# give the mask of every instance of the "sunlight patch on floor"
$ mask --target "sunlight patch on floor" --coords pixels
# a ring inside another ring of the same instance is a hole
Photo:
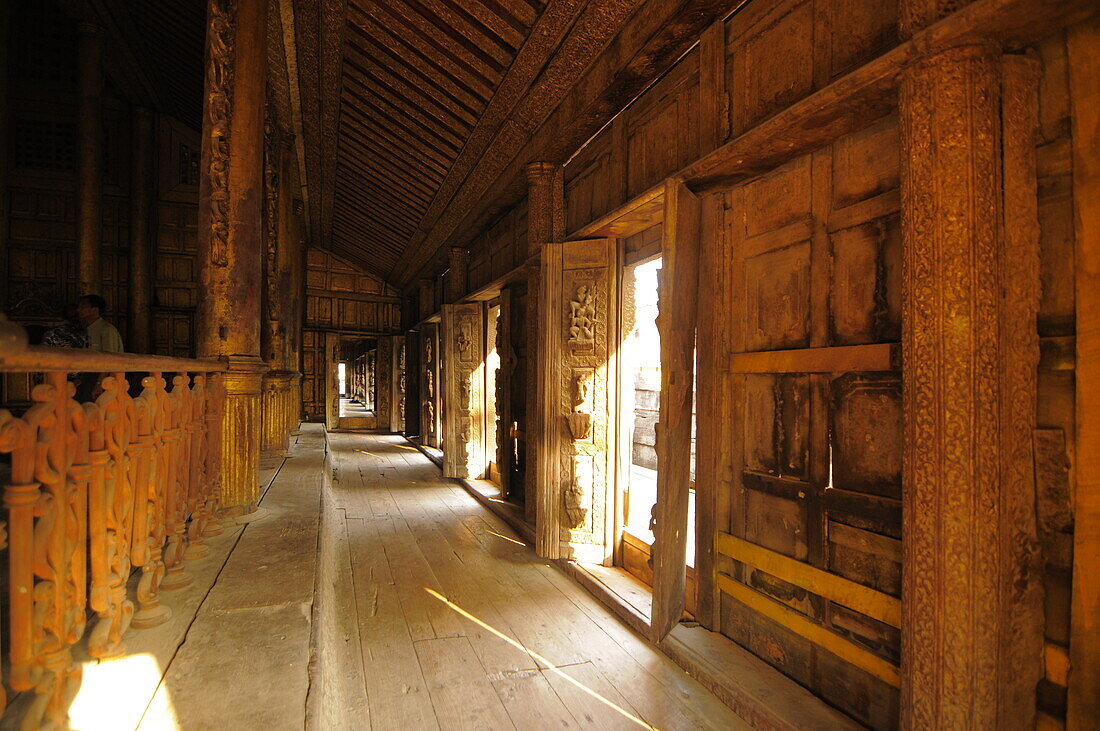
[[[526,647],[521,643],[501,632],[462,608],[431,588],[424,587],[424,591],[435,598],[466,619],[474,623],[523,652],[528,654],[551,671],[587,694],[639,726],[639,727],[656,731],[654,727],[569,675],[538,653]]]
[[[83,664],[83,681],[70,709],[71,727],[83,731],[114,731],[121,728],[136,728],[140,722],[142,729],[177,729],[181,727],[166,688],[158,689],[163,673],[155,657],[151,654],[141,653],[98,662],[92,661]],[[155,693],[157,702],[150,705]]]

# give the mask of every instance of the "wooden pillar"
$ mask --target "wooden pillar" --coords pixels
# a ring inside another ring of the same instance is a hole
[[[264,130],[264,258],[263,277],[264,281],[261,316],[261,351],[269,370],[263,377],[263,401],[261,455],[268,456],[286,454],[289,448],[290,427],[288,413],[293,372],[289,368],[287,329],[291,316],[290,308],[293,300],[287,259],[289,207],[288,187],[285,183],[285,163],[284,144],[269,100]]]
[[[903,332],[905,441],[903,518],[902,727],[907,728],[1020,728],[1033,726],[1042,646],[1038,585],[1031,444],[1036,399],[1038,272],[1038,241],[1035,208],[1034,134],[1035,126],[1034,74],[986,44],[954,48],[919,61],[904,72],[901,83],[903,267]],[[911,33],[941,16],[928,8],[938,3],[917,1],[905,8],[902,29]]]
[[[433,314],[433,280],[429,278],[420,278],[418,282],[417,320],[422,320]]]
[[[500,313],[496,344],[500,365],[496,375],[497,447],[496,460],[500,473],[500,484],[502,495],[510,497],[516,488],[512,483],[512,474],[514,467],[514,453],[512,441],[512,423],[514,419],[514,409],[512,403],[512,384],[516,363],[516,355],[512,345],[515,322],[513,288],[507,285],[501,290],[499,300]]]
[[[129,282],[129,350],[138,353],[151,353],[151,300],[152,290],[150,261],[152,241],[151,217],[155,199],[155,177],[153,169],[154,137],[153,115],[147,108],[135,108],[133,116],[133,152],[131,181]]]
[[[99,294],[102,286],[101,246],[102,242],[103,119],[102,99],[103,87],[103,32],[97,25],[85,22],[78,25],[78,172],[76,196],[77,204],[78,284],[80,294]]]
[[[291,435],[298,433],[303,413],[301,393],[303,330],[306,303],[305,286],[306,254],[304,217],[304,202],[301,198],[291,197],[291,216],[289,220],[286,247],[286,259],[289,272],[290,314],[287,337],[288,362],[286,368],[292,372],[290,402],[288,408]],[[294,158],[283,151],[288,171],[294,171]],[[287,143],[293,147],[293,136],[288,136]],[[287,179],[297,181],[295,176],[288,174]]]
[[[209,0],[207,18],[207,62],[202,141],[203,165],[200,188],[199,263],[202,289],[198,309],[197,347],[201,357],[219,357],[230,365],[224,378],[225,396],[222,509],[239,513],[252,511],[258,502],[261,417],[261,380],[267,366],[260,356],[260,313],[262,281],[265,71],[266,0]]]
[[[449,251],[449,268],[445,279],[446,293],[446,299],[448,303],[455,303],[467,293],[468,279],[469,250],[458,247],[452,247]]]
[[[402,434],[407,437],[422,437],[421,414],[421,391],[422,387],[421,376],[422,371],[421,358],[421,340],[419,331],[409,330],[403,337],[405,357],[404,364],[404,404]]]
[[[537,458],[540,441],[536,416],[538,393],[537,377],[540,355],[538,330],[540,299],[540,283],[539,258],[544,244],[560,241],[564,235],[564,204],[562,167],[546,162],[531,162],[525,168],[528,185],[528,227],[527,250],[529,271],[528,276],[525,321],[526,341],[526,358],[525,421],[523,428],[525,435],[525,473],[524,477],[525,517],[528,523],[535,523],[537,508]]]
[[[1100,552],[1100,413],[1100,221],[1100,90],[1096,81],[1100,76],[1100,19],[1095,17],[1068,30],[1070,96],[1073,106],[1072,128],[1074,219],[1076,253],[1076,487],[1070,639],[1070,673],[1068,678],[1067,729],[1086,729],[1095,725],[1100,714],[1100,580],[1094,559]]]

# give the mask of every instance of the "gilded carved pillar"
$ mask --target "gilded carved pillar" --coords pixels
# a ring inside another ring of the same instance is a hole
[[[230,364],[224,378],[225,402],[221,506],[227,511],[245,514],[255,509],[259,495],[258,471],[260,450],[262,376],[269,368],[260,355],[260,318],[263,264],[263,227],[266,0],[208,0],[206,72],[202,144],[203,161],[200,190],[199,258],[202,289],[198,307],[197,347],[200,357],[219,358]]]
[[[482,303],[443,306],[443,311],[443,427],[444,477],[479,479],[483,477],[487,465],[484,458],[482,423],[485,384],[482,315]]]
[[[1032,727],[1042,648],[1031,445],[1036,396],[1038,276],[1038,238],[1034,160],[1037,107],[1035,69],[1023,58],[1002,57],[995,46],[977,45],[951,49],[922,60],[904,72],[901,85],[904,361],[905,446],[902,725],[907,728]],[[901,17],[910,32],[938,17],[933,2],[911,2]]]
[[[536,463],[540,440],[537,421],[534,417],[538,392],[536,374],[540,358],[538,333],[534,323],[539,323],[540,279],[538,259],[544,244],[559,241],[564,237],[564,202],[562,168],[551,163],[535,162],[528,164],[525,169],[528,185],[528,233],[527,245],[528,267],[525,329],[527,340],[525,407],[525,459],[526,467],[524,479],[525,507],[525,520],[534,524],[536,517],[537,487]]]
[[[77,205],[78,279],[80,294],[100,293],[102,288],[101,247],[102,243],[102,212],[103,144],[103,115],[102,98],[104,82],[103,58],[104,42],[102,29],[92,23],[81,23],[78,27],[78,77],[79,90],[78,113],[78,171],[76,195]]]
[[[264,252],[261,345],[264,360],[270,369],[263,377],[262,455],[266,456],[285,454],[289,448],[291,386],[295,375],[289,368],[288,329],[292,299],[287,252],[289,238],[286,225],[290,203],[285,177],[285,160],[283,140],[269,102],[264,131]]]
[[[130,198],[130,221],[129,296],[129,336],[127,342],[130,352],[151,353],[151,308],[152,290],[150,256],[152,241],[151,216],[155,200],[155,177],[153,168],[154,138],[153,115],[148,109],[136,108],[133,117],[133,153]]]

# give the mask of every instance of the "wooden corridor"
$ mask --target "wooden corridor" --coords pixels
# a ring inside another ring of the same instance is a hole
[[[400,437],[329,434],[331,481],[323,498],[317,653],[322,681],[312,692],[312,719],[322,727],[391,729],[502,729],[593,728],[734,729],[748,726],[708,691],[631,630],[557,568],[537,558],[529,546],[452,481],[441,478],[439,469]]]

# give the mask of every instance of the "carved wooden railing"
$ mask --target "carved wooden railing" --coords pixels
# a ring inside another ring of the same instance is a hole
[[[67,727],[68,708],[80,684],[82,666],[73,659],[72,646],[86,638],[89,655],[101,659],[124,654],[123,638],[128,629],[152,627],[167,620],[171,612],[160,603],[160,591],[190,584],[183,560],[205,554],[202,537],[214,534],[211,518],[216,512],[221,479],[222,362],[26,346],[20,332],[0,316],[0,373],[36,373],[29,406],[20,416],[0,408],[0,453],[10,454],[10,474],[2,496],[8,524],[0,526],[0,546],[8,549],[9,599],[5,608],[10,648],[7,687],[31,700],[10,710],[22,713],[20,728]],[[99,379],[100,394],[90,403],[77,403],[70,371]],[[134,569],[141,569],[133,597],[126,586]],[[85,633],[89,608],[96,615],[89,633]],[[7,706],[6,694],[0,688],[0,712]],[[126,373],[134,376],[134,396]]]

